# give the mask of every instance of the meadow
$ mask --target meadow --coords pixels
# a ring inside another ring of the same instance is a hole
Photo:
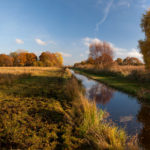
[[[95,104],[90,102],[83,96],[84,90],[80,82],[72,75],[68,69],[43,67],[1,67],[0,70],[0,137],[0,149],[50,149],[54,150],[67,149],[115,149],[138,149],[137,142],[129,139],[124,130],[119,128],[105,120],[105,112],[97,109]]]

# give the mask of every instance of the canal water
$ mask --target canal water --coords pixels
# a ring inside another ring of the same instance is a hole
[[[85,95],[90,101],[95,101],[98,108],[105,110],[108,112],[108,120],[112,121],[118,126],[125,129],[128,134],[129,135],[133,136],[134,135],[138,135],[139,144],[145,149],[150,150],[150,105],[142,103],[136,98],[131,96],[127,94],[111,88],[110,87],[103,84],[94,80],[90,79],[83,75],[81,75],[72,71],[72,72],[76,77],[78,79],[82,81],[82,83],[86,90]]]

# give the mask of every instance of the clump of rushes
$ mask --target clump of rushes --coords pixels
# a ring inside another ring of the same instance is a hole
[[[139,148],[136,139],[133,143],[133,139],[132,137],[132,141],[128,138],[124,130],[117,127],[113,125],[108,122],[105,122],[104,120],[106,113],[106,112],[97,109],[96,104],[92,102],[89,102],[86,98],[81,95],[80,97],[81,103],[81,104],[83,107],[83,119],[81,124],[80,125],[80,131],[82,135],[84,138],[83,142],[81,146],[81,149],[85,147],[88,149],[92,149],[93,148],[98,150],[101,149],[105,149],[122,150],[126,149],[131,150],[138,150]]]

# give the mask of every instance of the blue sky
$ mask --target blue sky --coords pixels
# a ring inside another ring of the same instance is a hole
[[[88,55],[88,46],[91,42],[100,41],[107,41],[111,44],[114,49],[114,58],[118,57],[135,56],[139,58],[142,58],[137,49],[138,44],[138,40],[143,39],[144,35],[141,31],[140,25],[142,14],[149,8],[150,4],[150,0],[0,0],[0,53],[9,53],[18,49],[24,49],[30,52],[35,52],[38,56],[42,51],[61,52],[64,57],[65,64],[69,64],[86,59]]]

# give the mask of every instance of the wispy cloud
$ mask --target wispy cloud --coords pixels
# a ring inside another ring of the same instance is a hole
[[[20,39],[17,38],[16,41],[17,44],[24,44],[24,41]]]
[[[72,57],[72,55],[68,53],[60,52],[59,53],[63,55],[61,56],[68,57]]]
[[[107,18],[111,8],[112,4],[113,6],[113,1],[115,0],[110,0],[107,4],[107,5],[104,10],[104,16],[103,17],[96,25],[95,31],[98,32],[99,30],[100,25],[104,23]],[[102,1],[99,1],[100,4]]]
[[[47,41],[47,42],[42,40],[38,38],[37,39],[36,37],[35,42],[40,45],[45,46],[49,44],[54,45],[55,45],[57,44],[53,41],[49,41],[51,40]]]
[[[36,40],[35,38],[36,43],[43,46],[47,45],[48,44],[44,41],[42,41],[42,40],[37,38]]]

